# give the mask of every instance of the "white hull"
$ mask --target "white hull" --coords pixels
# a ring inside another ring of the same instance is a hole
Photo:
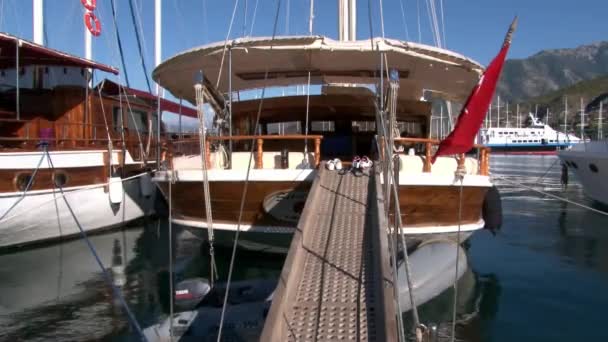
[[[35,191],[29,192],[18,205],[13,208],[7,216],[0,221],[0,248],[47,240],[56,239],[72,236],[80,233],[78,226],[59,190],[55,191]],[[121,203],[113,205],[110,202],[109,193],[105,192],[103,185],[95,187],[77,187],[64,190],[65,196],[81,226],[86,231],[91,231],[118,226],[151,213],[153,208],[155,193],[144,196],[141,191],[140,178],[134,178],[124,182],[124,193]],[[0,213],[4,214],[21,196],[21,193],[0,194]]]
[[[241,225],[240,228],[238,246],[243,249],[258,252],[287,254],[295,228],[291,227],[261,226]],[[435,240],[452,240],[456,242],[459,228],[458,226],[438,226],[434,227],[404,227],[403,231],[409,239],[408,246],[413,242],[421,242]],[[237,228],[237,224],[214,224],[214,231],[215,243],[220,246],[228,247],[232,247]],[[204,239],[208,239],[207,221],[172,219],[173,223],[184,227],[197,236]],[[460,226],[460,241],[463,242],[468,239],[473,232],[483,229],[485,222],[481,219],[479,222],[471,224],[464,224]]]
[[[580,145],[571,150],[565,151],[561,151],[559,154],[560,159],[568,165],[570,171],[575,173],[578,179],[583,186],[585,194],[594,200],[602,203],[608,206],[608,184],[606,180],[608,176],[608,141],[599,141]]]

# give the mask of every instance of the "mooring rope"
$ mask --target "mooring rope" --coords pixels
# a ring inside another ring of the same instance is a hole
[[[555,199],[575,205],[602,215],[608,216],[608,212],[594,208],[584,204],[570,200],[566,198],[555,195],[542,190],[537,189],[523,184],[521,183],[510,180],[502,176],[493,175],[493,177],[500,179],[507,182],[525,189],[530,190]]]
[[[199,141],[200,145],[203,180],[203,190],[208,237],[210,260],[210,279],[211,287],[213,287],[215,279],[217,278],[217,268],[215,260],[214,247],[214,235],[212,211],[207,163],[207,148],[206,131],[203,104],[203,87],[202,82],[195,85],[195,89],[197,112],[199,123]]]
[[[125,182],[137,178],[141,177],[144,175],[148,174],[148,172],[144,172],[125,178],[123,178],[119,181],[110,181],[106,182],[78,188],[74,190],[70,190],[69,193],[73,193],[99,188],[105,187],[110,185],[110,183],[121,182]],[[9,221],[14,218],[17,217],[23,213],[23,211],[19,211],[13,215],[5,218],[4,217],[0,218],[0,224]],[[57,199],[54,198],[38,204],[38,208],[39,208],[49,203],[53,202]],[[64,196],[62,192],[58,198]],[[154,172],[157,170],[152,170],[149,172]]]
[[[237,227],[234,238],[233,243],[229,268],[221,314],[220,323],[218,330],[217,342],[221,341],[222,330],[230,291],[229,292],[236,257],[236,253],[240,231],[246,196],[248,192],[248,188],[255,141],[252,139],[245,181],[241,198]],[[269,66],[266,65],[261,96],[258,107],[254,128],[254,132],[257,133],[262,109],[265,97],[266,87],[266,81],[268,80],[269,70]],[[273,43],[276,37],[277,26],[282,0],[278,0],[277,7],[274,20],[272,36],[270,40],[270,46],[267,52],[271,53],[273,49]]]
[[[459,191],[458,214],[458,225],[456,249],[456,264],[455,269],[454,282],[453,286],[454,290],[452,314],[452,320],[451,341],[454,342],[455,340],[456,318],[457,312],[458,286],[458,274],[459,268],[460,250],[461,236],[462,212],[463,190],[463,186],[464,176],[466,173],[466,169],[460,169],[460,166],[456,172],[458,177],[460,181]]]
[[[168,218],[168,242],[169,244],[168,249],[169,257],[168,255],[169,267],[169,281],[170,303],[170,316],[169,314],[170,322],[169,331],[170,341],[173,341],[173,328],[174,306],[174,294],[173,283],[174,279],[173,272],[173,263],[172,228],[172,185],[174,180],[173,169],[172,167],[170,175],[170,179],[168,183],[168,203],[169,207]]]
[[[62,186],[58,183],[58,187],[63,199],[79,230],[82,237],[95,259],[102,272],[106,282],[112,289],[114,294],[119,300],[125,311],[130,322],[137,332],[142,341],[148,341],[136,319],[123,296],[121,290],[113,284],[111,278],[103,264],[88,236],[79,221],[70,204],[64,194]],[[42,146],[53,171],[55,169],[48,151],[46,144]]]
[[[41,165],[45,157],[45,154],[43,153],[36,167],[32,173],[28,182],[23,192],[19,198],[8,208],[0,218],[0,222],[23,200],[33,184],[34,180]]]

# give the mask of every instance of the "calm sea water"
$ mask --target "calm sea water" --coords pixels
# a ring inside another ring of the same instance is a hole
[[[485,231],[476,233],[467,243],[470,268],[459,283],[457,339],[467,341],[539,341],[608,340],[608,330],[603,327],[608,298],[608,218],[580,208],[517,187],[500,179],[494,179],[502,194],[505,225],[496,237]],[[0,255],[0,341],[38,341],[55,340],[78,341],[107,340],[129,341],[136,338],[118,302],[114,299],[86,245],[80,240],[62,243]],[[115,232],[92,236],[91,240],[116,284],[121,287],[140,324],[144,327],[154,324],[168,312],[168,245],[167,224],[163,221],[149,221],[142,225]],[[571,174],[571,184],[565,192],[559,184],[560,168],[555,156],[493,156],[492,163],[493,174],[589,205],[594,205],[582,194],[582,189]],[[173,235],[175,268],[178,278],[207,277],[209,270],[209,255],[199,240],[187,232],[176,230]],[[279,256],[255,254],[239,251],[236,280],[253,279],[277,279],[284,259]],[[421,321],[428,323],[437,323],[442,334],[448,334],[454,292],[447,291],[420,309]],[[219,248],[216,255],[221,279],[226,277],[231,251]]]

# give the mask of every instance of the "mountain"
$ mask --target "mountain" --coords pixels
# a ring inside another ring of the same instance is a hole
[[[578,82],[595,78],[604,75],[608,75],[608,41],[604,41],[569,49],[544,50],[534,55],[524,59],[510,59],[505,62],[503,73],[497,91],[501,98],[511,101],[520,101],[544,95],[562,88],[570,86]]]

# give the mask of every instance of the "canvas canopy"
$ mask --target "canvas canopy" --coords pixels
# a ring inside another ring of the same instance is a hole
[[[274,38],[245,38],[209,44],[183,52],[165,61],[154,70],[153,78],[175,96],[194,102],[194,84],[198,73],[202,71],[206,80],[224,94],[228,92],[228,75],[229,53],[232,60],[232,91],[252,90],[267,87],[306,84],[309,70],[311,74],[311,84],[345,83],[354,84],[374,84],[378,82],[380,66],[380,52],[385,52],[387,66],[400,71],[400,99],[419,100],[425,90],[433,91],[437,96],[463,103],[484,69],[479,63],[457,53],[421,44],[382,38],[344,42],[321,36],[293,36]]]
[[[11,35],[6,33],[0,33],[0,69],[16,68],[16,49],[19,44],[19,66],[40,65],[48,65],[71,66],[96,69],[115,74],[119,74],[116,68],[75,56],[34,43]]]

